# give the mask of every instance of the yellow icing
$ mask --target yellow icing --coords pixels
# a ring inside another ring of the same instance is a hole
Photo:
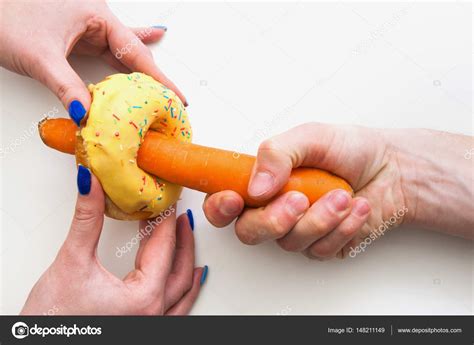
[[[153,129],[182,141],[191,141],[191,129],[185,108],[174,92],[152,78],[142,73],[131,74],[116,74],[95,85],[88,85],[93,101],[90,108],[86,125],[82,128],[81,133],[91,169],[100,181],[104,190],[112,201],[123,211],[130,214],[139,211],[151,212],[154,217],[178,200],[182,187],[150,175],[138,167],[136,161],[137,152],[145,134],[151,125]]]

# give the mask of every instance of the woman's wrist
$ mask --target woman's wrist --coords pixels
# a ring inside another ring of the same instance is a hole
[[[473,145],[472,137],[431,130],[419,129],[396,129],[394,130],[386,130],[385,134],[388,144],[388,149],[399,168],[400,174],[400,181],[405,199],[405,203],[408,210],[406,218],[407,222],[451,234],[469,238],[473,237],[474,220],[473,211],[474,198],[473,193],[472,156],[470,160],[466,155]]]

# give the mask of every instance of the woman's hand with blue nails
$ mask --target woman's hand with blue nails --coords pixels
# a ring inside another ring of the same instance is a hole
[[[123,279],[116,277],[102,266],[97,255],[97,248],[101,233],[104,219],[104,194],[99,182],[86,167],[79,166],[77,180],[79,190],[74,217],[66,239],[53,263],[40,278],[31,291],[21,313],[26,314],[40,315],[53,308],[57,314],[75,315],[79,314],[94,315],[98,314],[121,315],[129,314],[144,315],[181,315],[188,314],[197,298],[208,271],[207,266],[194,268],[194,238],[190,223],[189,212],[176,218],[176,205],[170,207],[171,215],[148,220],[140,222],[140,234],[134,269]],[[127,255],[132,248],[128,248],[119,255]]]
[[[79,123],[89,108],[91,100],[86,86],[70,65],[67,59],[70,54],[85,55],[99,57],[105,61],[120,72],[127,73],[134,71],[146,73],[176,92],[185,105],[187,101],[174,83],[156,66],[151,52],[145,44],[160,41],[167,28],[161,25],[139,28],[128,28],[117,19],[103,1],[74,1],[48,2],[35,0],[33,1],[0,1],[0,9],[2,16],[2,29],[0,33],[0,65],[17,73],[31,77],[46,85],[59,98],[74,120]]]

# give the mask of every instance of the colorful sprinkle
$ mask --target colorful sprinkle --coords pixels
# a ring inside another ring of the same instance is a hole
[[[118,120],[119,122],[120,120],[120,119],[117,115],[113,114],[111,115]]]
[[[168,102],[168,107],[164,106],[166,107],[164,107],[167,112],[170,108],[172,103],[172,99],[169,99]]]
[[[117,137],[121,136],[119,135],[121,134],[117,131],[113,134]]]
[[[140,106],[132,106],[132,108],[143,108]]]
[[[134,122],[132,121],[131,121],[130,120],[129,124],[133,125],[137,130],[138,128]]]

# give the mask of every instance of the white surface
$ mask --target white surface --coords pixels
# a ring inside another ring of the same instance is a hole
[[[402,4],[270,3],[262,4],[230,3],[114,4],[110,7],[127,24],[133,26],[164,24],[169,28],[163,43],[152,47],[157,63],[182,88],[190,103],[189,110],[197,143],[255,153],[262,139],[304,122],[315,121],[385,127],[425,127],[472,134],[471,37],[472,6],[465,4]],[[194,211],[196,227],[197,264],[209,264],[209,275],[193,314],[472,314],[472,242],[416,229],[395,230],[374,243],[364,255],[342,261],[319,262],[282,251],[274,243],[253,247],[242,245],[234,235],[233,228],[215,229],[206,221],[201,209],[203,194],[186,189],[179,210],[190,208]],[[53,259],[66,234],[74,207],[76,190],[73,158],[48,149],[42,145],[36,132],[27,135],[23,132],[56,106],[62,118],[67,114],[52,94],[38,82],[1,70],[1,148],[14,147],[15,151],[2,157],[1,313],[18,313],[31,287]],[[122,276],[132,268],[134,253],[119,259],[115,257],[116,246],[121,246],[131,239],[137,229],[134,223],[106,220],[99,254],[110,271]],[[113,71],[98,61],[73,59],[73,63],[85,81],[97,82]],[[11,146],[13,141],[23,137],[21,144]]]

